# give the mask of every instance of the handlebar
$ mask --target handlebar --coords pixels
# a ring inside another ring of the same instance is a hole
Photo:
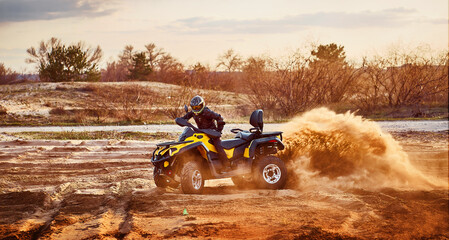
[[[215,130],[211,129],[199,129],[194,126],[185,119],[183,118],[176,118],[175,121],[178,125],[183,126],[189,127],[193,129],[196,132],[204,133],[208,135],[209,137],[213,138],[217,138],[221,137],[221,133]]]
[[[234,128],[236,129],[231,129],[230,131],[235,134],[239,133],[237,132],[245,131],[239,128]]]

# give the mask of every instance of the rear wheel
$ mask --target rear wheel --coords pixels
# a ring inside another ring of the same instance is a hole
[[[265,189],[281,189],[285,186],[287,178],[287,171],[285,165],[283,161],[277,157],[273,156],[264,156],[257,161],[254,170],[253,174],[253,178],[257,186],[257,187]]]
[[[193,161],[188,161],[190,162],[186,162],[182,169],[181,174],[181,188],[183,192],[183,193],[190,194],[201,194],[204,188],[204,175],[202,170],[200,166],[197,162]]]

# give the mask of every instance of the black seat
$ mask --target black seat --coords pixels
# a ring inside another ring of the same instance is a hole
[[[223,140],[221,143],[222,147],[226,149],[231,149],[241,145],[245,143],[247,143],[248,142],[242,139],[232,139],[230,140]]]
[[[252,133],[248,131],[241,131],[236,134],[236,138],[238,138],[248,141],[250,141],[254,139],[255,133]]]

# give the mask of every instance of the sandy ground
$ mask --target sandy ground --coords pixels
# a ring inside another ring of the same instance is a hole
[[[4,138],[0,143],[0,239],[188,239],[192,238],[207,239],[375,239],[449,239],[448,189],[412,190],[385,188],[379,190],[326,188],[303,190],[288,189],[282,190],[242,190],[235,188],[230,180],[208,180],[204,195],[185,195],[176,190],[161,190],[156,188],[152,180],[152,167],[149,159],[155,143],[132,141],[73,141],[17,140]],[[393,136],[398,140],[414,165],[424,173],[448,181],[448,153],[447,134],[419,133],[397,133]],[[189,215],[182,215],[185,208]]]

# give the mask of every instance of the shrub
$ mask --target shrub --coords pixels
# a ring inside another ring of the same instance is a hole
[[[63,115],[67,114],[67,111],[62,107],[55,107],[57,108],[52,108],[49,112],[50,114],[59,115]]]
[[[98,45],[95,49],[85,46],[82,42],[72,45],[65,46],[58,38],[52,38],[46,42],[42,41],[38,49],[32,47],[26,50],[30,57],[25,61],[36,64],[39,71],[39,76],[42,81],[60,82],[71,81],[98,81],[100,78],[100,73],[98,69],[98,64],[102,56],[102,50]]]
[[[0,63],[0,84],[8,84],[16,82],[18,79],[18,73],[15,72],[10,69],[11,68],[6,68],[3,63]]]

